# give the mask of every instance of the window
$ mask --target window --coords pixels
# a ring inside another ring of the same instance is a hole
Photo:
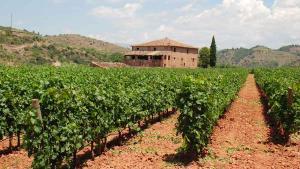
[[[184,68],[186,66],[185,62],[184,64]]]
[[[181,58],[181,61],[183,61],[183,58]]]
[[[175,56],[174,59],[175,60],[176,60]]]
[[[189,53],[189,49],[187,49],[187,55]]]
[[[173,51],[176,52],[176,48],[174,47]]]
[[[154,51],[156,51],[156,48],[154,48]]]
[[[139,51],[139,48],[136,48],[137,51]]]
[[[164,57],[164,60],[166,60],[166,54]]]
[[[168,60],[170,60],[170,56],[168,56]]]
[[[164,64],[164,67],[166,67],[166,64]]]
[[[195,62],[195,58],[192,58],[192,62]]]

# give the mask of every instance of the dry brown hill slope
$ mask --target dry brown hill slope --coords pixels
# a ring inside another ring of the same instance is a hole
[[[47,36],[46,39],[51,43],[55,43],[64,45],[66,44],[73,47],[80,48],[93,48],[101,51],[118,52],[125,52],[129,50],[111,43],[87,37],[75,34],[63,34],[61,35],[51,36]]]
[[[29,64],[50,64],[54,62],[71,63],[84,64],[88,64],[93,61],[98,62],[121,62],[123,59],[123,53],[127,51],[128,49],[106,42],[82,36],[78,35],[69,35],[47,36],[43,36],[37,33],[26,31],[28,30],[11,29],[7,27],[0,27],[0,64],[16,65]]]

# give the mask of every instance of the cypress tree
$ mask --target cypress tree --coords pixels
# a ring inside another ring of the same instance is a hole
[[[213,36],[210,48],[210,65],[211,67],[215,67],[216,65],[216,60],[217,60],[216,56],[217,52],[216,54],[217,50],[215,39],[215,37]]]

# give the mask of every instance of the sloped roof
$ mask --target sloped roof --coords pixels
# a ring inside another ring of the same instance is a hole
[[[166,55],[169,53],[165,51],[129,51],[131,52],[127,52],[126,51],[125,56],[136,56],[134,55],[140,56],[138,55],[153,56]]]
[[[198,48],[193,46],[182,43],[168,38],[163,38],[165,39],[161,39],[148,42],[134,45],[133,46],[143,47],[152,46],[174,46],[178,47],[191,48],[198,49]]]

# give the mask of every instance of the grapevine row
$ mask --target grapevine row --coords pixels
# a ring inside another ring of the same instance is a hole
[[[278,130],[283,129],[284,131],[284,136],[287,141],[290,134],[300,131],[300,68],[282,68],[280,69],[259,69],[255,70],[255,77],[258,84],[268,97],[269,110],[268,113]]]
[[[208,76],[190,76],[184,79],[182,87],[177,99],[177,105],[181,113],[178,120],[177,128],[178,132],[182,134],[184,140],[184,144],[182,148],[182,152],[192,152],[201,153],[209,142],[212,132],[213,128],[220,116],[222,116],[225,110],[230,104],[233,100],[244,82],[248,73],[246,70],[240,69],[235,70],[228,70],[221,72],[210,72]]]
[[[241,69],[203,70],[169,69],[116,69],[104,70],[76,66],[59,68],[41,67],[26,67],[14,68],[0,67],[0,139],[6,136],[11,136],[25,131],[24,140],[24,145],[30,155],[34,157],[32,168],[54,168],[63,164],[71,165],[73,155],[87,143],[99,142],[106,138],[108,134],[126,127],[134,128],[139,121],[162,112],[170,108],[179,108],[181,112],[177,128],[184,137],[188,147],[194,147],[198,150],[205,146],[213,125],[234,96],[245,79],[247,72]],[[32,99],[38,99],[42,115],[40,119],[36,114],[36,110],[31,107]],[[195,140],[190,142],[187,140]]]

